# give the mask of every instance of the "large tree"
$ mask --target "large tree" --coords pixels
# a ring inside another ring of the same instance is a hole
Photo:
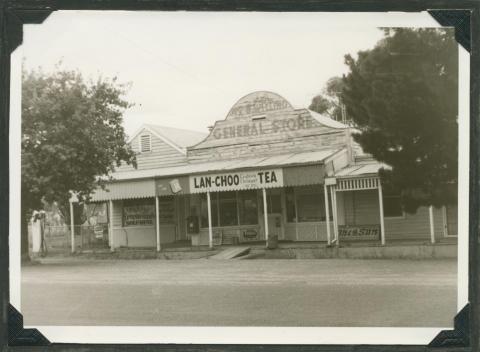
[[[357,59],[347,54],[346,63],[351,71],[343,79],[344,84],[341,97],[347,108],[348,117],[353,120],[359,131],[354,137],[367,153],[371,154],[378,160],[391,166],[390,170],[384,169],[379,173],[387,191],[400,194],[406,212],[415,212],[419,206],[439,206],[456,202],[458,155],[457,89],[458,83],[458,52],[453,30],[443,29],[384,29],[385,36],[373,49],[359,52]]]
[[[343,81],[341,77],[331,77],[327,82],[321,93],[317,95],[313,98],[311,103],[309,109],[319,113],[328,115],[331,118],[338,121],[344,121],[343,111],[342,113],[343,104],[340,98],[341,93],[343,89]]]
[[[117,82],[116,78],[110,79],[100,78],[95,81],[86,81],[79,72],[58,69],[52,73],[46,73],[41,70],[23,71],[22,88],[21,203],[22,227],[22,255],[28,252],[27,231],[28,221],[33,210],[42,209],[45,204],[55,203],[63,214],[68,219],[69,200],[73,191],[80,201],[88,200],[90,194],[100,183],[98,176],[110,174],[122,161],[135,166],[135,155],[126,142],[126,136],[122,124],[124,111],[131,105],[124,98],[128,86]]]

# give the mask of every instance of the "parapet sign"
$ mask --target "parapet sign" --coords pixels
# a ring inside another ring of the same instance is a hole
[[[258,92],[250,93],[239,100],[231,109],[228,114],[226,120],[230,119],[252,117],[264,115],[269,112],[294,110],[290,103],[286,99],[275,93],[264,91],[260,91]]]

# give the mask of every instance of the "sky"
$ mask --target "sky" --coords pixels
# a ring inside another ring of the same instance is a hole
[[[124,124],[127,134],[131,135],[144,123],[148,123],[206,132],[215,121],[224,119],[235,102],[243,96],[254,91],[265,90],[276,92],[285,98],[296,108],[307,108],[313,97],[320,93],[328,79],[349,72],[343,60],[346,53],[354,55],[360,50],[372,49],[383,35],[377,27],[400,26],[439,26],[427,13],[324,13],[187,12],[58,11],[52,14],[42,25],[25,25],[22,49],[26,69],[42,67],[43,71],[52,71],[60,61],[62,68],[79,70],[86,78],[117,77],[120,82],[132,84],[125,99],[136,104],[124,114]]]

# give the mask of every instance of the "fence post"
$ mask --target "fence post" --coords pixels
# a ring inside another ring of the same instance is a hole
[[[74,214],[73,205],[73,201],[70,201],[70,216],[71,234],[71,253],[73,254],[75,251],[75,236],[74,229]]]

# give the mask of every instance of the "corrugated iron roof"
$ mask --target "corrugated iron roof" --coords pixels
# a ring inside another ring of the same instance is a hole
[[[118,172],[111,175],[117,181],[149,178],[175,176],[176,175],[186,175],[219,171],[280,166],[287,166],[311,164],[321,162],[339,151],[339,149],[328,149],[319,151],[298,153],[291,153],[265,157],[228,160],[198,163],[190,163],[179,166],[122,172]]]
[[[382,168],[390,169],[390,168],[387,164],[376,162],[375,163],[361,164],[351,165],[344,168],[336,172],[334,176],[337,177],[355,177],[359,176],[366,175],[378,174],[378,171]]]
[[[98,201],[126,199],[139,198],[154,197],[156,193],[155,179],[148,179],[146,180],[131,180],[119,183],[109,183],[106,190],[100,189],[95,190],[91,197],[92,202]]]
[[[166,139],[167,139],[179,147],[184,148],[194,145],[200,142],[208,136],[208,133],[201,132],[189,130],[156,125],[152,124],[143,125],[149,128]]]

